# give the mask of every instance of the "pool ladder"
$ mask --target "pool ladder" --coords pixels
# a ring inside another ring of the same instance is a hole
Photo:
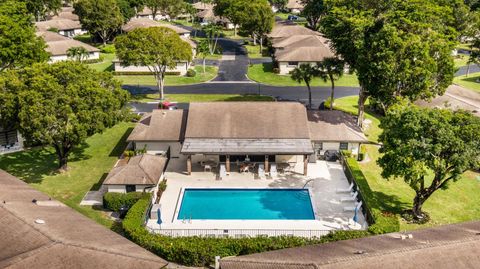
[[[190,213],[190,217],[188,223],[192,223],[192,216]],[[182,222],[182,223],[186,223],[186,219],[184,215]]]

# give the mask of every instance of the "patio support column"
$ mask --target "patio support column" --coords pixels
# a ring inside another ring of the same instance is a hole
[[[269,155],[265,155],[265,172],[269,172]]]
[[[304,155],[303,160],[304,158],[303,162],[304,160],[304,176],[308,175],[307,174],[308,160],[308,155]]]
[[[187,174],[190,175],[191,175],[192,169],[192,159],[191,155],[188,155],[187,158]]]
[[[230,171],[230,155],[226,155],[226,172],[229,173],[230,173],[231,169]]]

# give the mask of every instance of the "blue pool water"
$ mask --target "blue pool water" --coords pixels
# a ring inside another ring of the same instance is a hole
[[[314,220],[314,215],[310,197],[308,190],[304,189],[185,189],[178,217],[178,219],[226,220]]]

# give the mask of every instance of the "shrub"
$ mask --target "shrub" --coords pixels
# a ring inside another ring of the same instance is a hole
[[[147,75],[153,75],[150,71],[142,72],[138,71],[140,72],[114,72],[114,75],[119,76],[130,76]],[[165,75],[178,76],[180,75],[180,72],[171,71],[167,71],[166,73],[165,71]]]
[[[320,238],[307,239],[307,238],[283,236],[281,237],[267,237],[245,238],[238,239],[230,238],[186,237],[181,237],[175,238],[162,235],[149,233],[143,226],[144,219],[144,215],[150,204],[150,200],[147,196],[137,202],[129,211],[123,222],[123,228],[127,236],[134,242],[160,256],[167,260],[188,266],[207,266],[214,263],[214,257],[219,256],[223,257],[249,254],[279,249],[350,239],[364,237],[370,234],[366,231],[339,231],[332,233]]]
[[[359,161],[363,161],[365,158],[365,149],[363,145],[361,145],[359,149],[358,160]]]
[[[104,53],[108,54],[112,54],[116,52],[115,46],[113,45],[102,45],[100,48],[101,52]]]
[[[59,29],[55,27],[51,27],[47,29],[47,31],[57,33],[59,33]]]
[[[104,61],[104,58],[101,54],[100,57],[97,59],[92,59],[82,60],[82,63],[86,64],[90,64],[99,63]]]
[[[192,69],[188,69],[186,73],[186,76],[189,77],[195,77],[196,75],[196,71]]]
[[[137,192],[123,193],[119,193],[107,192],[103,197],[103,203],[104,207],[108,209],[113,211],[118,212],[122,206],[126,206],[128,208],[132,207],[138,200],[147,195],[144,194],[146,193]]]
[[[278,74],[280,73],[280,68],[276,67],[275,67],[272,69],[273,73]]]

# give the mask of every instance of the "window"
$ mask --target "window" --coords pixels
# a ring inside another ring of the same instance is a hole
[[[288,66],[298,66],[298,62],[288,62]]]
[[[131,192],[135,192],[136,190],[136,186],[134,185],[126,185],[126,191],[127,193]]]
[[[342,142],[340,144],[340,150],[348,150],[348,143]]]

